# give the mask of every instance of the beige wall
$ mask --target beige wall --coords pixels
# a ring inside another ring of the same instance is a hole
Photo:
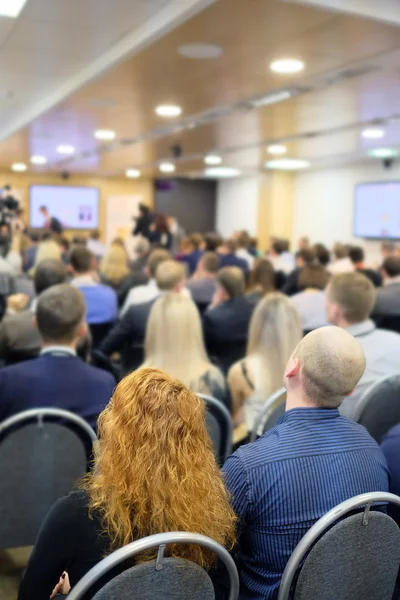
[[[0,179],[1,185],[8,184],[22,192],[26,211],[26,221],[28,225],[29,217],[29,187],[35,184],[46,185],[70,185],[98,187],[100,193],[99,214],[99,228],[103,238],[105,233],[106,205],[106,201],[109,196],[126,195],[142,195],[145,203],[152,207],[154,206],[154,201],[153,184],[151,180],[131,180],[124,177],[114,178],[105,178],[89,175],[72,175],[68,180],[64,180],[57,174],[41,174],[0,172]],[[65,233],[69,237],[77,233],[85,234],[88,231],[82,230],[76,233],[73,229]]]
[[[258,198],[258,212],[257,233],[260,249],[264,251],[268,249],[271,237],[278,237],[291,240],[292,236],[294,211],[294,190],[295,174],[286,172],[273,172],[259,177]]]

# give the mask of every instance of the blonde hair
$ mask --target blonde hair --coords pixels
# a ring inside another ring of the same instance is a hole
[[[192,300],[175,292],[170,292],[160,297],[152,307],[147,326],[145,342],[145,361],[142,367],[152,367],[161,369],[177,379],[195,391],[199,391],[199,380],[205,372],[212,369],[223,387],[223,375],[210,362],[205,349],[201,322],[198,310]]]
[[[33,268],[29,272],[29,276],[33,277],[35,273],[37,268],[43,260],[54,260],[61,261],[62,252],[60,246],[55,240],[49,239],[39,243]]]
[[[157,268],[155,277],[157,284],[158,288],[163,291],[170,291],[177,285],[185,280],[185,270],[183,264],[173,260],[164,260],[159,264]]]
[[[258,304],[253,314],[250,324],[247,354],[252,360],[252,368],[256,393],[262,394],[266,398],[282,386],[283,377],[287,362],[302,338],[303,334],[299,316],[294,306],[287,297],[280,293],[275,292],[267,295]]]
[[[115,285],[117,285],[130,274],[130,270],[128,266],[129,257],[125,247],[118,244],[111,244],[101,261],[99,270],[101,275]]]
[[[204,402],[181,383],[163,372],[152,369],[141,369],[126,377],[119,383],[110,402],[98,419],[99,441],[96,448],[94,469],[85,477],[82,486],[89,494],[89,512],[98,512],[105,533],[111,541],[111,551],[143,537],[161,532],[184,531],[206,535],[230,549],[234,545],[236,518],[223,482],[223,477],[216,464],[206,427]],[[205,567],[211,566],[215,559],[214,553],[197,546],[167,546],[167,555],[191,560]],[[156,551],[140,557],[147,560],[156,556]]]

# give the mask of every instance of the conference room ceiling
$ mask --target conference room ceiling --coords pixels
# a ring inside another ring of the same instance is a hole
[[[176,167],[174,175],[201,176],[204,170],[204,157],[208,154],[221,155],[223,166],[234,167],[244,174],[264,171],[266,161],[276,158],[267,152],[268,145],[284,144],[287,149],[285,157],[306,160],[312,167],[341,165],[370,160],[368,150],[384,146],[400,150],[400,19],[391,0],[383,3],[385,22],[368,17],[328,9],[318,0],[217,0],[202,3],[205,8],[178,26],[171,23],[170,31],[86,84],[0,143],[0,169],[10,169],[12,163],[26,163],[32,171],[62,171],[96,173],[106,176],[121,175],[129,168],[140,169],[142,176],[161,177],[158,166],[161,161],[173,161]],[[127,9],[117,19],[128,28],[139,27],[140,18],[128,10],[129,4],[147,6],[149,12],[141,14],[142,23],[171,3],[160,0],[113,0]],[[211,59],[192,59],[181,56],[177,50],[184,44],[211,44],[217,56]],[[304,62],[305,69],[296,75],[275,74],[269,64],[278,58],[296,58]],[[41,56],[51,57],[57,36],[49,24],[62,13],[43,15],[27,11],[26,20],[46,18],[49,35]],[[77,10],[65,26],[75,30],[70,42],[71,56],[80,57],[83,51],[76,31],[79,14],[78,0],[66,0]],[[155,108],[163,103],[182,106],[182,116],[165,120],[155,114]],[[93,137],[97,129],[116,131],[115,141],[99,142]],[[371,126],[384,130],[382,139],[363,139],[362,130]],[[62,157],[55,151],[59,145],[72,145],[76,151],[72,156]],[[5,118],[2,112],[0,132],[10,130],[19,120]],[[40,167],[29,164],[31,155],[45,156],[49,163]],[[89,12],[82,15],[81,27],[96,29]],[[179,145],[182,150],[182,157],[173,160],[171,147]],[[106,49],[106,41],[101,48],[87,43],[93,55]],[[61,47],[66,52],[68,35],[63,33]],[[40,6],[42,0],[28,0],[26,12],[30,5]],[[32,77],[42,60],[32,61]],[[10,72],[14,69],[13,56],[9,54]],[[180,0],[181,8],[188,9],[188,1]],[[87,0],[100,7],[102,0]],[[61,6],[64,0],[51,0]],[[40,26],[35,35],[41,37]]]

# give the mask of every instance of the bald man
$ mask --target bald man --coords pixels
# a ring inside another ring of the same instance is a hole
[[[362,493],[389,490],[389,475],[385,459],[379,447],[363,427],[340,415],[338,409],[344,398],[351,393],[364,373],[365,359],[362,348],[355,338],[343,329],[336,327],[326,327],[313,331],[302,340],[289,360],[284,377],[284,383],[287,390],[286,412],[274,428],[263,435],[257,442],[243,446],[228,459],[224,467],[227,486],[233,497],[233,506],[241,521],[238,567],[241,581],[241,600],[276,600],[282,574],[289,558],[298,543],[311,526],[328,511],[343,501]]]

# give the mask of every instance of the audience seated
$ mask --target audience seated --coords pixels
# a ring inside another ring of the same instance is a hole
[[[247,335],[250,319],[255,305],[245,298],[245,282],[243,271],[237,267],[225,267],[217,273],[217,289],[210,307],[203,315],[203,322],[206,344],[209,355],[219,363],[225,373],[233,363],[244,356],[247,342]]]
[[[381,448],[385,456],[390,474],[390,492],[396,495],[400,496],[400,462],[399,458],[400,454],[400,423],[394,427],[386,434],[381,443]],[[389,512],[391,514],[398,524],[400,521],[400,509],[397,507],[391,506]]]
[[[134,246],[134,253],[136,258],[132,261],[131,266],[131,270],[135,273],[144,273],[145,269],[147,265],[150,253],[150,244],[147,238],[139,238],[136,242]]]
[[[99,272],[101,282],[113,288],[117,294],[119,308],[123,305],[130,290],[137,286],[146,284],[148,279],[145,273],[133,273],[129,267],[129,257],[125,247],[117,244],[111,244],[101,260]]]
[[[351,272],[355,270],[354,264],[349,257],[349,253],[350,247],[344,244],[336,243],[333,248],[333,253],[334,259],[328,267],[329,272],[332,274],[347,272]]]
[[[202,248],[204,240],[203,241],[203,236],[197,233],[194,233],[187,238],[186,251],[181,257],[180,260],[187,265],[189,275],[193,275],[197,268],[199,262],[203,255],[203,251]]]
[[[319,265],[309,265],[303,269],[299,275],[298,284],[300,292],[290,298],[299,313],[303,330],[307,332],[327,325],[325,295],[324,291],[329,280],[329,274],[323,266]]]
[[[313,332],[303,339],[289,360],[285,374],[285,384],[287,391],[286,412],[275,427],[254,443],[243,446],[227,460],[224,469],[227,486],[232,495],[234,508],[240,520],[239,555],[237,560],[241,585],[240,600],[276,600],[283,571],[291,554],[304,535],[315,522],[340,503],[362,493],[373,492],[387,492],[389,488],[389,474],[384,456],[379,447],[363,427],[340,416],[338,410],[343,398],[354,390],[366,366],[361,346],[350,334],[336,327],[327,327]]]
[[[156,249],[151,252],[146,269],[146,275],[148,275],[149,279],[146,285],[140,285],[132,289],[128,294],[124,304],[120,312],[120,317],[123,317],[131,306],[148,302],[155,299],[161,294],[155,279],[155,275],[158,267],[162,262],[171,259],[170,253],[166,250],[160,249]]]
[[[35,317],[41,340],[42,352],[38,358],[0,369],[0,421],[27,409],[43,407],[56,407],[66,409],[83,417],[92,427],[96,427],[97,418],[108,402],[115,384],[114,378],[109,374],[86,364],[76,356],[77,342],[87,334],[87,326],[85,322],[85,303],[83,295],[78,290],[67,284],[53,286],[42,293],[37,303]]]
[[[396,256],[397,251],[397,247],[395,243],[391,241],[384,241],[381,246],[381,253],[383,260],[383,261],[390,257],[392,257]]]
[[[105,324],[115,322],[118,313],[117,300],[117,296],[114,290],[107,285],[99,284],[97,276],[93,271],[93,256],[89,250],[81,245],[72,250],[70,262],[72,272],[74,276],[71,282],[72,286],[78,288],[82,293],[85,299],[87,312],[86,319],[89,325]]]
[[[377,271],[373,269],[367,268],[365,265],[365,254],[363,248],[359,246],[351,246],[349,253],[349,257],[353,264],[356,271],[360,272],[371,280],[375,287],[380,287],[382,284],[382,278],[381,274]]]
[[[24,272],[29,272],[33,267],[35,263],[40,237],[39,239],[39,234],[35,232],[31,232],[29,235],[30,245],[24,252],[23,259],[23,268]]]
[[[298,251],[301,252],[301,251],[310,249],[310,242],[308,237],[304,236],[300,238],[298,244]]]
[[[223,483],[222,476],[215,461],[205,423],[205,407],[203,401],[181,383],[162,372],[151,369],[140,369],[119,383],[109,404],[99,418],[99,445],[96,453],[94,469],[89,473],[80,487],[56,503],[43,523],[19,589],[19,600],[48,599],[57,583],[56,591],[69,592],[69,585],[57,584],[63,572],[67,568],[69,582],[73,586],[106,555],[130,542],[157,533],[169,531],[183,531],[194,532],[210,537],[230,550],[234,544],[236,519]],[[197,545],[172,545],[165,549],[165,555],[190,560],[205,568],[210,568],[215,561],[215,554]],[[141,560],[153,560],[158,555],[157,551],[144,555]]]
[[[38,356],[40,352],[41,343],[39,331],[34,323],[34,316],[36,312],[37,302],[36,298],[27,311],[6,315],[0,325],[0,358],[4,360],[6,364],[10,364]],[[53,286],[67,281],[68,274],[66,266],[59,260],[48,259],[42,261],[36,269],[34,280],[35,291],[37,298],[43,292]]]
[[[322,244],[318,243],[313,246],[314,253],[315,251],[317,261],[324,267],[327,267],[330,262],[330,255],[329,250]]]
[[[249,252],[248,248],[250,245],[250,241],[251,239],[249,235],[246,231],[240,231],[236,238],[237,248],[236,252],[236,256],[246,261],[249,270],[253,269],[255,257]]]
[[[250,272],[247,296],[247,299],[255,304],[267,294],[276,290],[276,274],[270,261],[266,258],[255,258],[253,270]]]
[[[157,299],[151,309],[146,332],[145,345],[145,360],[142,367],[156,368],[162,370],[183,383],[194,392],[210,395],[216,398],[230,408],[230,401],[224,377],[221,371],[211,363],[205,350],[201,320],[198,310],[192,300],[175,292],[170,292]]]
[[[287,295],[291,296],[301,291],[299,287],[299,277],[302,270],[307,266],[313,265],[316,260],[316,256],[315,251],[309,248],[305,248],[307,249],[299,250],[296,254],[296,269],[289,274],[283,287],[282,292]]]
[[[342,273],[331,278],[326,291],[328,321],[333,324],[346,329],[361,345],[364,351],[366,359],[366,370],[353,394],[343,402],[340,410],[343,415],[353,418],[356,409],[363,394],[369,386],[382,377],[400,372],[400,335],[393,332],[377,329],[373,321],[369,319],[375,302],[376,290],[370,280],[360,273]]]
[[[60,245],[54,240],[50,238],[42,240],[39,244],[37,251],[34,265],[29,272],[30,277],[34,278],[36,269],[40,263],[44,260],[55,260],[59,261],[62,260],[62,254]]]
[[[220,257],[220,264],[221,268],[230,267],[236,267],[241,269],[245,277],[247,277],[249,270],[247,261],[237,256],[236,253],[238,247],[236,241],[230,239],[224,241],[222,245],[218,248],[218,252]]]
[[[147,302],[132,305],[109,333],[99,349],[108,356],[116,352],[121,352],[122,373],[126,373],[139,366],[143,360],[143,350],[147,324],[151,309],[159,296],[166,292],[174,291],[181,294],[184,290],[185,278],[185,270],[183,265],[175,261],[162,259],[158,264],[154,280],[158,295]],[[155,266],[154,252],[150,260],[154,259],[151,269]]]
[[[228,381],[232,399],[234,424],[238,426],[245,422],[248,431],[252,431],[255,419],[260,413],[268,397],[282,386],[282,381],[287,361],[302,338],[302,330],[299,317],[290,300],[280,293],[270,293],[258,304],[252,316],[250,324],[248,345],[246,357],[232,366],[229,372]]]
[[[205,251],[208,252],[216,252],[223,244],[223,240],[221,236],[217,233],[213,232],[208,232],[210,233],[205,234],[204,239]]]
[[[107,248],[105,244],[100,241],[100,232],[97,230],[95,230],[90,233],[89,238],[86,245],[87,249],[98,259],[100,259],[106,254]]]
[[[196,271],[190,280],[186,284],[187,289],[190,291],[193,300],[202,312],[211,302],[216,290],[216,277],[220,264],[219,256],[214,252],[206,252],[201,258],[198,264]]]
[[[377,290],[375,306],[374,305],[373,313],[374,317],[380,318],[385,317],[398,317],[400,320],[400,257],[393,256],[386,259],[383,263],[382,268],[382,272],[384,284],[383,287]]]
[[[276,272],[281,272],[287,275],[292,272],[295,266],[295,261],[293,255],[289,251],[289,243],[287,240],[279,239],[273,239],[272,242],[268,257],[270,260]]]

